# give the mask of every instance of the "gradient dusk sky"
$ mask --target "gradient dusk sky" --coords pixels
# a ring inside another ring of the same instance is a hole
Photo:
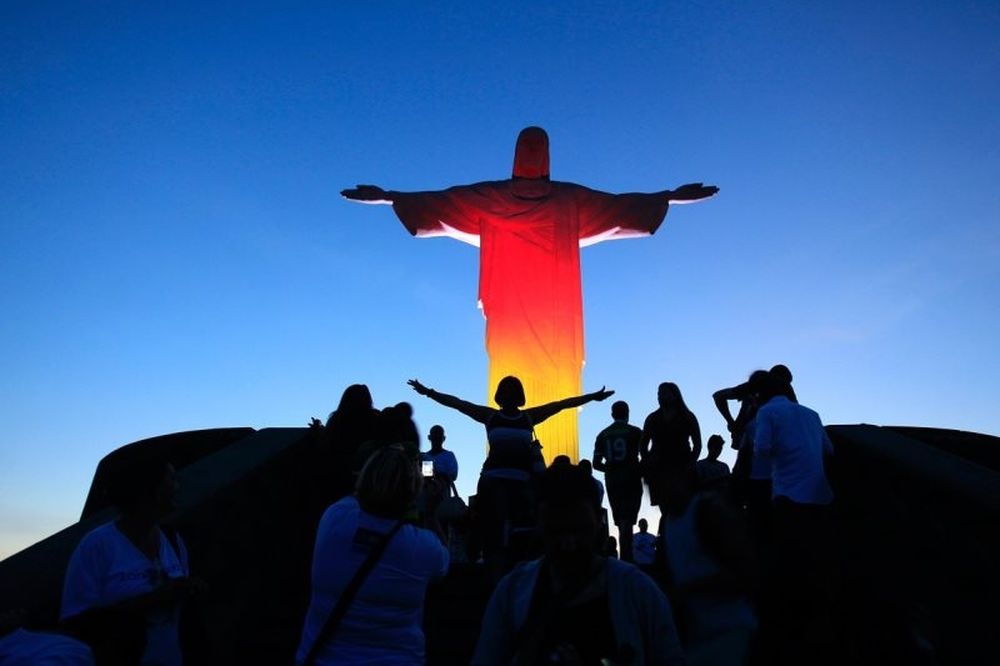
[[[831,423],[910,424],[999,433],[1000,319],[1000,3],[991,2],[789,2],[365,3],[5,2],[0,9],[0,368],[0,558],[76,521],[98,459],[121,444],[168,432],[223,426],[298,426],[327,415],[348,383],[367,382],[379,407],[409,399],[422,433],[440,422],[461,465],[460,492],[471,493],[484,455],[482,427],[415,394],[404,383],[414,376],[433,388],[485,403],[487,362],[477,301],[477,250],[449,239],[412,239],[387,208],[347,203],[338,192],[359,182],[417,191],[509,176],[517,132],[541,124],[550,134],[552,177],[607,191],[654,191],[697,180],[721,186],[713,201],[672,209],[657,236],[590,247],[582,251],[588,391],[606,385],[631,404],[634,423],[654,408],[657,383],[677,381],[707,434],[725,431],[710,394],[778,361],[792,367],[798,396]],[[607,403],[586,406],[579,417],[583,454],[610,418]]]

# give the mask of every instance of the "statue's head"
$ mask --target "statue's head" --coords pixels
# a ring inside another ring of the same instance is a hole
[[[544,129],[532,126],[522,130],[518,136],[515,151],[513,170],[513,178],[531,178],[536,179],[549,177],[549,153],[548,136]]]

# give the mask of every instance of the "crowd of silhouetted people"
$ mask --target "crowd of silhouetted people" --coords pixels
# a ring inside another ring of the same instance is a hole
[[[423,609],[428,585],[457,566],[481,567],[493,586],[471,662],[477,664],[811,664],[832,661],[836,653],[834,613],[836,577],[832,560],[832,493],[825,469],[832,447],[817,413],[797,403],[788,368],[779,365],[713,395],[738,455],[733,469],[718,459],[727,442],[720,434],[708,437],[704,459],[699,424],[675,383],[658,386],[658,407],[638,426],[629,423],[629,406],[620,400],[611,405],[611,423],[595,437],[592,459],[575,463],[563,455],[546,464],[534,427],[560,411],[608,398],[614,391],[602,390],[529,408],[520,380],[506,376],[496,387],[493,406],[476,404],[411,381],[414,391],[483,424],[489,446],[474,496],[462,499],[454,486],[460,469],[441,425],[431,427],[425,452],[408,402],[378,410],[366,385],[350,385],[325,423],[313,418],[310,439],[320,462],[331,470],[313,549],[310,596],[294,664],[424,663]],[[11,617],[0,639],[0,663],[41,663],[46,649],[73,664],[181,664],[184,659],[179,625],[185,602],[199,595],[206,585],[192,573],[183,537],[162,524],[174,507],[175,472],[166,459],[125,459],[110,477],[108,492],[120,516],[86,534],[69,560],[61,606],[62,634],[39,634],[17,629]],[[660,515],[655,533],[639,514],[645,487]],[[617,525],[618,540],[608,534],[608,521]],[[601,507],[606,495],[611,521]],[[740,403],[734,418],[729,402]]]

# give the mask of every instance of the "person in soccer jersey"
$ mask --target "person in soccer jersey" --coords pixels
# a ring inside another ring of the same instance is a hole
[[[614,522],[619,530],[621,559],[632,560],[632,530],[639,512],[642,495],[642,484],[639,460],[639,444],[642,433],[641,429],[628,423],[629,407],[625,401],[617,401],[612,405],[611,414],[614,421],[597,436],[592,460],[594,469],[604,472],[606,489]]]

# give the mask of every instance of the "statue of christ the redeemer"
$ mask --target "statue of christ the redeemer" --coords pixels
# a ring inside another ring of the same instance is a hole
[[[584,347],[579,248],[606,240],[651,235],[660,227],[670,203],[688,203],[712,197],[719,189],[697,183],[655,193],[610,194],[575,184],[549,180],[548,136],[542,128],[528,126],[517,138],[512,179],[457,186],[441,191],[397,192],[366,184],[341,192],[347,199],[371,203],[389,203],[409,233],[421,237],[448,236],[480,247],[479,302],[486,319],[486,346],[490,362],[488,396],[501,378],[510,374],[521,378],[529,404],[539,404],[580,394]],[[561,453],[578,460],[577,414],[568,409],[536,428],[548,461]]]

